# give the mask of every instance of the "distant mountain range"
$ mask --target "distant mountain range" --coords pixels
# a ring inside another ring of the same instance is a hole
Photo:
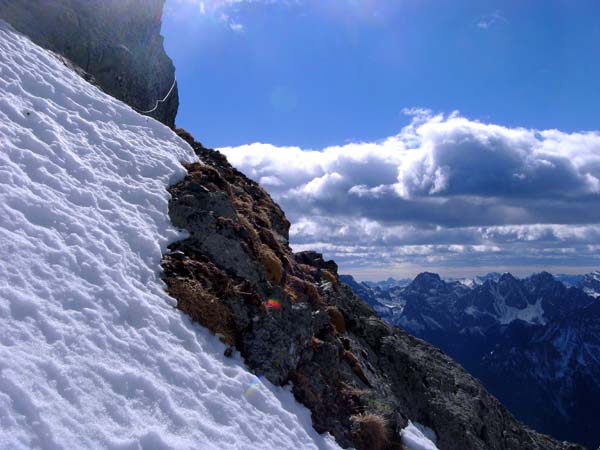
[[[544,272],[520,280],[509,273],[492,273],[471,279],[443,280],[435,273],[422,273],[409,283],[389,279],[381,283],[358,282],[350,276],[342,276],[343,281],[373,306],[384,319],[439,347],[459,362],[475,376],[519,418],[532,427],[561,439],[573,440],[596,450],[600,442],[600,429],[597,425],[600,414],[600,271],[584,275],[554,275]]]
[[[584,290],[587,294],[596,298],[600,297],[600,271],[596,271],[591,273],[583,275],[572,275],[564,274],[556,275],[557,279],[565,284],[565,285],[570,286],[578,287]]]

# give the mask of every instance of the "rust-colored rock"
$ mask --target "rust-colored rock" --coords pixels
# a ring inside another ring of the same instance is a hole
[[[334,284],[339,282],[338,277],[328,270],[323,270],[321,273],[322,277],[327,281],[333,284]]]
[[[268,281],[275,285],[279,285],[281,283],[283,275],[283,269],[282,264],[280,260],[272,250],[267,245],[263,244],[260,247],[259,252],[258,259],[263,266],[265,270]]]
[[[356,450],[382,450],[388,447],[390,441],[391,433],[386,419],[381,416],[373,414],[360,414],[351,417],[353,434]]]
[[[333,306],[328,306],[326,310],[329,316],[331,322],[333,326],[338,333],[346,333],[346,325],[345,320],[343,315],[337,307]]]

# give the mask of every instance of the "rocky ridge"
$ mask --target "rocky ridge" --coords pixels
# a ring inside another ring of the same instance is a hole
[[[435,430],[438,448],[443,450],[484,449],[581,449],[577,445],[562,443],[528,429],[517,421],[481,384],[441,351],[380,319],[371,307],[340,282],[336,264],[313,252],[292,253],[288,241],[289,224],[283,212],[260,186],[230,166],[220,153],[205,148],[187,133],[179,129],[179,135],[190,143],[202,161],[188,166],[188,177],[171,188],[170,216],[175,225],[189,232],[189,238],[173,244],[164,258],[165,279],[171,295],[177,299],[179,307],[194,319],[221,336],[222,340],[241,352],[250,369],[279,385],[290,383],[297,399],[311,410],[314,427],[320,432],[330,432],[343,447],[352,446],[358,449],[401,449],[400,434],[410,419]]]

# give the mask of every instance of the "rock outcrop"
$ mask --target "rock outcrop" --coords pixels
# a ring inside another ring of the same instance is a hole
[[[437,434],[437,445],[442,450],[525,450],[582,449],[577,445],[562,443],[528,429],[520,423],[475,379],[438,349],[381,320],[370,307],[339,280],[336,264],[313,252],[292,253],[288,243],[289,224],[282,211],[261,187],[230,166],[220,153],[205,148],[181,129],[179,134],[192,145],[202,162],[189,165],[187,178],[171,188],[170,213],[173,223],[189,232],[189,238],[172,245],[164,258],[165,279],[171,295],[178,300],[178,307],[202,324],[221,336],[222,340],[240,352],[251,369],[279,385],[291,382],[296,398],[311,410],[314,428],[320,432],[331,432],[342,446],[353,446],[359,450],[401,449],[400,430],[411,420],[430,427]]]
[[[148,111],[154,108],[157,100],[163,99],[169,92],[175,80],[175,70],[171,60],[165,53],[160,32],[164,0],[0,0],[0,18],[8,22],[17,30],[27,35],[37,44],[63,56],[94,78],[91,80],[109,94],[123,101],[139,111]],[[174,127],[179,102],[176,83],[166,101],[159,103],[157,109],[148,115],[157,119],[169,126]]]

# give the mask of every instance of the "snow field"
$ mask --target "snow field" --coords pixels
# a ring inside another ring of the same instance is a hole
[[[311,427],[309,412],[294,401],[289,391],[262,382],[246,371],[239,357],[224,359],[223,346],[218,340],[174,308],[174,301],[165,294],[160,275],[160,257],[167,244],[181,236],[169,223],[167,187],[186,174],[179,161],[194,161],[193,150],[164,125],[141,115],[82,80],[51,55],[0,21],[0,449],[255,449],[337,449],[331,437],[318,435]]]

